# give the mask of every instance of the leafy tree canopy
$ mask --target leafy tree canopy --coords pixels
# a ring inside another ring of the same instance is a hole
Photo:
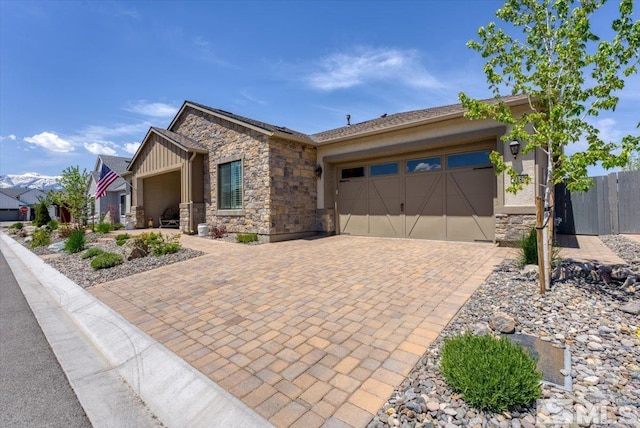
[[[59,192],[52,193],[52,201],[58,204],[66,207],[76,223],[82,223],[87,210],[87,206],[90,200],[87,195],[87,188],[90,176],[86,169],[81,172],[78,166],[70,166],[63,170],[61,176],[58,181],[63,189]]]
[[[509,134],[503,137],[504,142],[516,139],[523,143],[523,154],[538,148],[549,154],[545,199],[548,204],[550,189],[554,184],[566,179],[569,190],[587,190],[592,183],[586,168],[600,162],[605,169],[627,166],[631,154],[638,151],[640,139],[639,135],[626,135],[619,142],[602,140],[599,130],[588,121],[602,112],[615,110],[618,100],[616,92],[624,88],[626,79],[637,73],[640,42],[640,22],[633,19],[633,0],[619,0],[617,17],[611,24],[613,37],[605,41],[594,32],[592,22],[607,0],[507,0],[495,15],[510,26],[521,30],[522,40],[513,36],[517,31],[505,31],[492,22],[478,31],[479,40],[469,41],[468,46],[477,51],[487,60],[484,69],[488,84],[496,97],[503,91],[528,96],[531,112],[516,117],[504,103],[487,103],[473,99],[461,92],[460,100],[468,110],[467,117],[474,119],[491,118],[511,126]],[[516,179],[518,173],[505,163],[499,153],[494,152],[491,157],[498,173],[505,171],[514,179],[509,191],[515,192],[523,187],[521,181]],[[587,144],[586,150],[570,155],[564,153],[566,145],[584,140]]]

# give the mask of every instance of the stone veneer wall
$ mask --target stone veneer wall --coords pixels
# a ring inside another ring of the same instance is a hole
[[[281,139],[271,138],[269,144],[270,192],[270,234],[283,234],[313,232],[317,231],[316,207],[317,195],[317,187],[315,174],[316,162],[316,148],[311,146]]]
[[[134,223],[134,227],[137,228],[143,228],[147,227],[146,223],[145,222],[145,215],[144,210],[142,206],[131,206],[130,211],[130,215]]]
[[[197,228],[199,223],[205,223],[205,203],[180,203],[179,207],[180,211],[180,231],[187,234],[194,234],[198,232]],[[193,212],[192,216],[193,224],[193,229],[191,230],[189,226],[189,219],[190,209],[191,205],[193,208]]]
[[[205,158],[204,171],[204,202],[206,214],[206,222],[211,225],[224,225],[229,233],[246,233],[253,232],[265,235],[271,233],[270,210],[269,143],[266,135],[193,109],[188,109],[171,130],[189,137],[208,147],[209,153]],[[241,157],[243,161],[243,211],[241,215],[217,215],[217,165],[227,159]]]
[[[316,209],[317,221],[317,231],[324,232],[332,234],[336,232],[335,227],[335,209]]]
[[[536,215],[528,214],[529,215],[515,214],[495,214],[495,241],[499,243],[514,243],[521,239],[524,234],[528,233],[531,228],[535,226],[536,222]]]

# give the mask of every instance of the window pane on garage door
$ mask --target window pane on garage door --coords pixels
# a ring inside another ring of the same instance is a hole
[[[471,167],[486,166],[491,164],[489,158],[489,150],[483,151],[471,152],[459,154],[452,154],[447,156],[447,168],[460,168]]]
[[[428,171],[439,170],[442,168],[441,161],[441,157],[432,157],[428,158],[410,160],[407,160],[406,165],[406,172],[410,173],[417,172],[423,172]]]

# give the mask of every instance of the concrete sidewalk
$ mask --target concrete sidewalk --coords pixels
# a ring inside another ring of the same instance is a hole
[[[64,276],[43,262],[40,258],[0,231],[0,247],[53,350],[56,355],[92,425],[96,427],[151,427],[164,425],[171,427],[266,427],[269,423],[202,374]]]

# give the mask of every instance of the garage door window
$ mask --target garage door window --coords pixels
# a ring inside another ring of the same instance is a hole
[[[426,158],[410,160],[406,161],[406,172],[409,173],[430,171],[437,170],[441,170],[442,166],[440,157],[429,157],[431,158]]]
[[[393,174],[398,174],[398,162],[393,162],[389,163],[374,165],[370,165],[370,176],[388,175]]]
[[[458,154],[452,154],[447,156],[447,168],[455,168],[478,167],[491,165],[489,158],[489,151],[476,151],[478,152],[473,152]]]
[[[341,178],[343,179],[356,178],[364,177],[365,175],[365,168],[363,167],[356,167],[352,168],[346,168],[341,170]]]

